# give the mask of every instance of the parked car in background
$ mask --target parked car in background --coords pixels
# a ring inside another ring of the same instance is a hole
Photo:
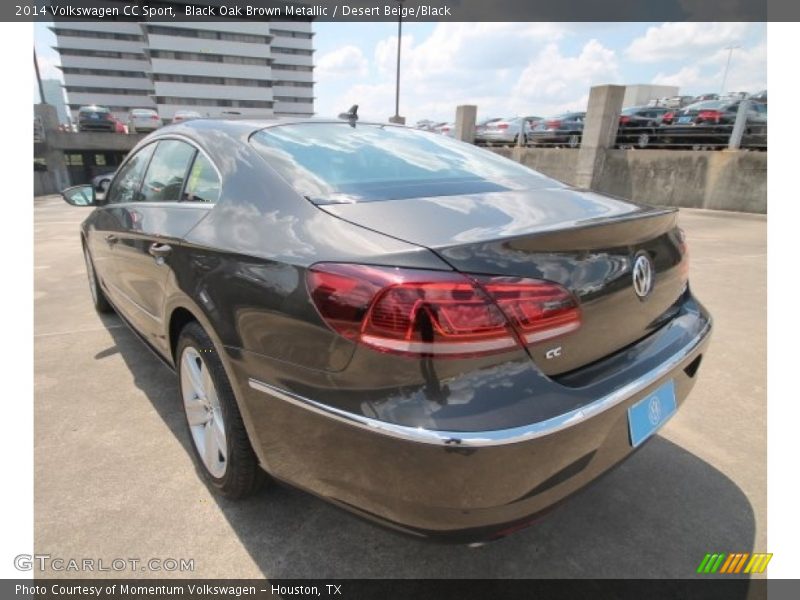
[[[640,148],[645,148],[651,143],[662,118],[670,110],[665,107],[638,106],[623,109],[620,114],[617,138],[617,145],[630,145]]]
[[[103,193],[107,191],[109,185],[115,174],[116,170],[112,170],[100,174],[95,176],[92,180],[92,186],[96,192]]]
[[[497,144],[516,144],[521,137],[521,143],[526,143],[528,135],[531,129],[530,124],[533,121],[540,121],[540,117],[529,116],[527,117],[514,117],[510,118],[494,119],[488,122],[478,131],[476,130],[475,142],[479,144],[484,144],[488,145]]]
[[[78,114],[78,132],[98,131],[115,132],[117,129],[117,120],[108,108],[96,105],[88,105],[80,108]]]
[[[184,434],[165,451],[190,452],[208,489],[231,500],[253,495],[272,476],[414,537],[464,543],[496,540],[535,522],[543,513],[636,453],[677,412],[699,378],[712,327],[711,318],[690,287],[687,243],[675,208],[647,206],[562,184],[511,160],[446,137],[384,123],[296,120],[194,121],[157,132],[132,149],[101,202],[89,185],[64,190],[64,200],[89,212],[75,236],[82,249],[93,306],[99,312],[117,311],[129,327],[176,373],[175,409],[183,414]],[[670,483],[684,457],[666,452],[647,479],[618,478],[612,491],[650,502],[640,486]],[[623,522],[611,499],[604,511]],[[103,442],[123,448],[123,439],[112,435]]]
[[[415,125],[416,128],[422,130],[427,131],[431,131],[434,127],[440,123],[426,119],[418,121]]]
[[[128,126],[120,119],[112,114],[111,118],[114,122],[115,127],[114,128],[114,133],[127,134],[129,131]]]
[[[528,143],[539,146],[567,146],[571,148],[576,148],[580,145],[586,113],[577,111],[564,113],[556,116],[540,120],[528,134]]]
[[[477,122],[475,128],[476,142],[478,137],[478,136],[485,128],[488,124],[496,122],[503,119],[499,117],[494,117],[492,118],[488,118]]]
[[[708,93],[695,96],[692,101],[690,104],[693,104],[706,101],[719,100],[719,94],[715,93]]]
[[[146,133],[151,132],[163,126],[163,121],[156,111],[152,109],[135,108],[130,111],[129,122],[129,131],[132,133]]]
[[[187,110],[175,111],[172,119],[172,123],[177,123],[193,119],[203,118],[202,114],[196,111]]]
[[[667,113],[662,120],[664,127],[659,133],[664,144],[685,146],[695,148],[710,147],[720,147],[727,144],[735,123],[741,100],[726,100],[722,99],[702,102],[690,105],[678,111]],[[751,103],[747,112],[746,133],[752,135],[766,134],[766,105]]]
[[[455,123],[440,123],[431,130],[436,133],[450,137],[455,137]]]
[[[661,106],[674,109],[677,109],[692,103],[694,96],[671,96],[669,97],[663,97],[649,103],[648,106]]]

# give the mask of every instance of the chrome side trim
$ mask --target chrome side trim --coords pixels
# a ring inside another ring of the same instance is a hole
[[[248,379],[250,388],[311,411],[370,431],[413,442],[447,446],[485,447],[523,442],[552,434],[585,421],[617,405],[648,387],[677,367],[699,347],[711,330],[710,320],[701,332],[687,345],[655,369],[619,389],[583,407],[543,421],[523,426],[500,430],[472,432],[461,432],[423,429],[394,424],[341,410],[279,388],[252,378]]]

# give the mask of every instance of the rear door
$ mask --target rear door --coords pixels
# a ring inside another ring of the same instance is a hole
[[[134,201],[120,207],[126,227],[120,232],[115,251],[116,267],[118,272],[116,280],[117,292],[125,307],[126,317],[145,339],[159,350],[165,351],[167,347],[164,320],[165,288],[170,272],[174,252],[178,249],[183,237],[206,213],[209,205],[197,199],[184,196],[186,183],[194,164],[198,149],[188,142],[176,139],[161,139],[157,144]]]

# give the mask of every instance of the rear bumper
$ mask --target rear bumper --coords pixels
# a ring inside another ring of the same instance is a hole
[[[513,143],[518,133],[505,131],[506,132],[486,132],[476,133],[475,138],[476,143]]]
[[[532,132],[528,134],[527,138],[529,142],[536,143],[565,143],[569,140],[570,136],[575,134],[580,135],[580,132],[574,132],[566,130],[546,130],[544,131]]]
[[[95,121],[90,121],[80,121],[78,127],[80,131],[96,131],[115,132],[116,126],[113,122]]]
[[[254,441],[265,468],[276,477],[387,526],[422,537],[462,543],[495,539],[533,522],[537,516],[574,493],[633,453],[629,438],[627,409],[669,380],[674,381],[677,404],[681,405],[694,385],[698,364],[707,346],[712,322],[704,313],[691,324],[692,337],[643,374],[581,407],[538,422],[501,430],[461,432],[415,428],[369,418],[328,406],[252,377],[246,377],[246,401],[256,434]]]

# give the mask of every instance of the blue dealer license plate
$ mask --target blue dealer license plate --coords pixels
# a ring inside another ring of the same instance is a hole
[[[628,409],[628,417],[631,446],[637,447],[659,429],[676,411],[677,407],[674,382],[671,380],[652,392]]]

